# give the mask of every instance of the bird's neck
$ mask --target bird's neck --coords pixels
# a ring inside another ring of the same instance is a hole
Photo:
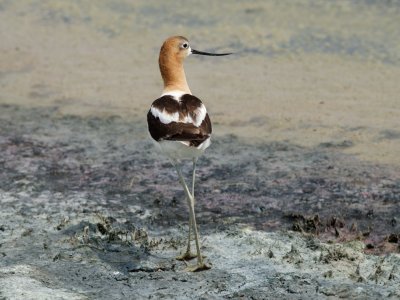
[[[186,78],[183,66],[183,61],[180,61],[172,59],[168,59],[168,57],[160,56],[159,63],[160,71],[164,82],[164,86],[163,93],[166,93],[172,91],[181,91],[186,93],[191,94]]]

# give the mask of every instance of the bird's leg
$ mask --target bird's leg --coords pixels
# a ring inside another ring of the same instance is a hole
[[[194,209],[194,198],[190,192],[186,184],[183,176],[178,164],[174,164],[177,171],[181,185],[182,185],[186,196],[189,208],[189,212],[191,223],[195,238],[197,254],[197,258],[198,262],[196,267],[190,268],[190,271],[198,271],[210,269],[210,267],[205,264],[201,255],[199,239]],[[194,162],[194,172],[195,170],[195,160]]]
[[[189,224],[188,237],[187,248],[185,253],[177,257],[178,260],[190,260],[196,257],[197,255],[191,252],[190,247],[191,249],[191,230],[193,227],[193,223],[192,218],[190,213],[189,215]],[[196,165],[198,158],[193,158],[193,162],[192,179],[192,188],[191,193],[194,201],[195,198],[194,195],[195,177]]]
[[[189,223],[188,238],[186,252],[176,257],[177,260],[185,261],[194,259],[197,255],[191,252],[191,229],[192,225],[191,214],[189,214]]]
[[[190,260],[196,258],[197,255],[191,252],[191,237],[192,219],[191,214],[189,214],[189,223],[188,238],[186,252],[176,257],[177,260],[185,260],[183,261]]]
[[[188,238],[186,252],[176,257],[177,260],[185,261],[194,259],[197,255],[191,252],[191,237],[192,221],[192,217],[190,213],[189,214],[189,223]],[[194,184],[192,181],[192,196],[194,199]],[[175,160],[171,163],[176,167],[178,166],[178,162]],[[194,167],[195,169],[195,164]]]

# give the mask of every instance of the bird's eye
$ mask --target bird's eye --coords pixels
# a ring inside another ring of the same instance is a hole
[[[182,47],[186,49],[187,47],[188,49],[188,43],[184,43],[183,42]]]

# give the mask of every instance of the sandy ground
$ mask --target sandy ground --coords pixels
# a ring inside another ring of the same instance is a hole
[[[0,6],[0,299],[44,299],[203,298],[254,299],[277,298],[399,298],[400,272],[399,266],[400,138],[399,104],[400,48],[399,3],[395,1],[264,1],[242,2],[204,1],[199,2],[125,1],[3,1]],[[213,267],[210,271],[192,274],[185,271],[185,264],[174,259],[184,246],[187,226],[187,212],[177,178],[166,159],[156,154],[148,138],[144,117],[151,102],[159,96],[162,86],[156,63],[159,47],[166,36],[183,34],[191,40],[193,48],[208,51],[234,51],[234,56],[222,58],[189,58],[185,64],[191,90],[206,103],[214,123],[215,138],[212,146],[200,162],[196,208],[205,252]]]

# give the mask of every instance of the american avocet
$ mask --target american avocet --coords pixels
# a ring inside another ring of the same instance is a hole
[[[194,192],[196,163],[198,158],[210,144],[210,140],[212,129],[211,122],[206,109],[201,100],[191,94],[186,78],[183,66],[184,59],[191,54],[215,56],[224,56],[232,53],[215,54],[195,50],[191,48],[187,39],[181,36],[175,36],[167,39],[163,44],[160,51],[159,60],[160,71],[164,82],[164,88],[161,97],[153,102],[147,116],[148,128],[151,136],[170,159],[177,171],[180,182],[184,190],[189,208],[189,231],[187,248],[184,254],[176,258],[182,260],[188,260],[197,257],[198,264],[189,270],[193,271],[205,270],[211,268],[204,263],[201,253],[194,209]],[[186,184],[179,164],[182,159],[191,159],[193,164],[191,192]],[[197,254],[192,254],[190,250],[190,244],[191,230],[193,230],[195,239]]]

